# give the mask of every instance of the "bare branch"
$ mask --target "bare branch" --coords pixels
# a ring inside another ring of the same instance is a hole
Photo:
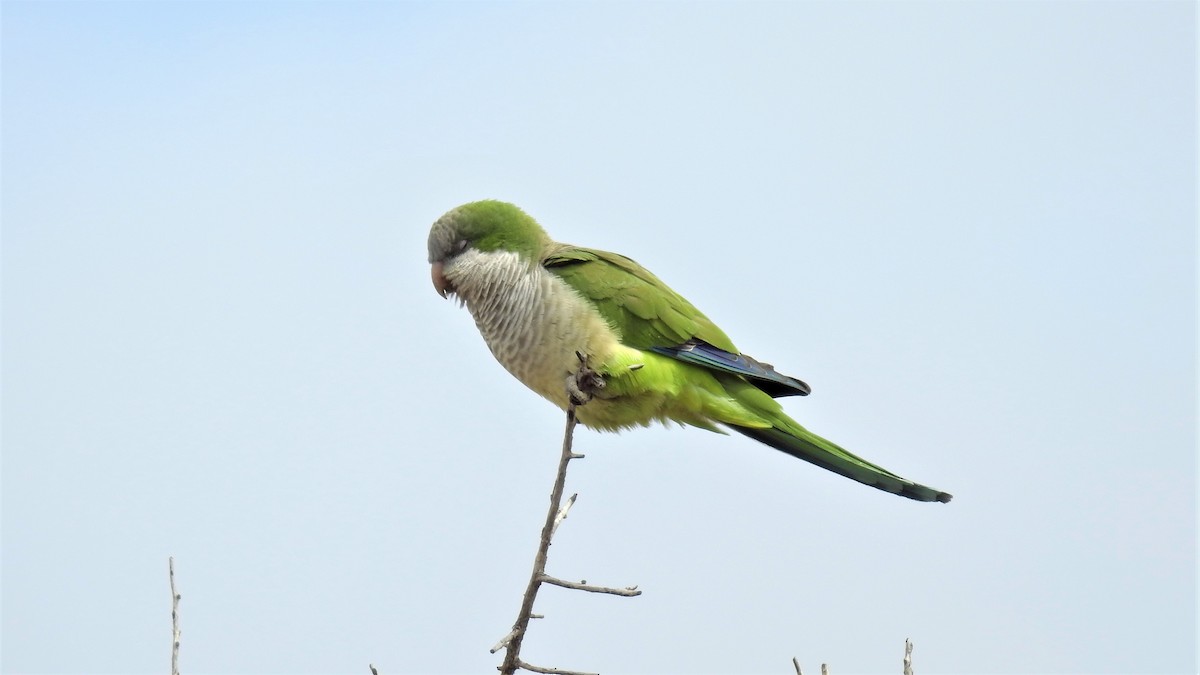
[[[913,675],[912,664],[912,655],[913,645],[910,639],[906,638],[903,662],[903,675]]]
[[[792,661],[797,675],[803,675],[800,665],[797,658],[793,657]]]
[[[512,675],[519,668],[534,672],[564,675],[591,675],[566,670],[542,668],[525,663],[519,659],[521,646],[530,620],[535,617],[532,610],[537,593],[542,583],[550,583],[568,588],[630,597],[640,595],[636,587],[617,589],[566,582],[546,575],[545,570],[549,546],[558,526],[566,517],[577,496],[573,494],[564,506],[562,500],[568,464],[571,460],[584,457],[572,451],[573,432],[577,423],[576,408],[585,404],[606,385],[604,379],[589,367],[587,356],[577,352],[580,363],[578,371],[566,378],[565,384],[568,400],[566,425],[557,473],[550,497],[550,504],[542,530],[532,572],[513,629],[491,649],[492,654],[504,647],[507,654],[498,669],[503,675]]]
[[[369,668],[372,674],[373,675],[379,675],[379,674],[376,668],[373,664],[369,664]]]
[[[829,675],[828,667],[825,663],[821,664],[821,675]]]
[[[562,580],[548,575],[542,574],[539,581],[566,588],[596,593],[610,594],[628,597],[635,597],[641,595],[641,591],[635,586],[618,589],[617,588],[589,585],[585,583],[579,583]]]
[[[571,459],[572,451],[573,430],[577,423],[575,398],[573,394],[567,410],[567,419],[561,455],[555,480],[550,497],[550,505],[542,532],[532,571],[513,630],[502,642],[506,642],[506,655],[499,669],[502,675],[512,675],[518,667],[520,649],[532,612],[534,601],[544,573],[548,551],[555,526],[555,520],[560,508],[568,464]]]
[[[590,673],[579,671],[573,671],[554,668],[545,668],[526,663],[518,659],[517,664],[519,668],[533,672],[554,675],[600,675],[596,673]]]
[[[181,633],[179,619],[179,602],[181,596],[176,589],[174,572],[173,557],[169,557],[169,582],[172,599],[172,634],[171,671],[172,675],[179,675],[179,654],[181,638]]]

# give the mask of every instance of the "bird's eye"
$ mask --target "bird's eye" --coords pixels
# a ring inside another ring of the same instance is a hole
[[[454,253],[456,254],[460,253],[466,249],[468,245],[468,241],[464,239],[455,243],[454,249]]]

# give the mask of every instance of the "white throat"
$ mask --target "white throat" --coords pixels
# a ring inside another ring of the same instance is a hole
[[[578,367],[576,351],[604,359],[618,345],[617,336],[591,305],[557,276],[511,252],[480,252],[469,249],[458,256],[442,270],[455,293],[467,307],[494,356],[512,374],[533,390],[561,406],[565,406],[565,378]]]

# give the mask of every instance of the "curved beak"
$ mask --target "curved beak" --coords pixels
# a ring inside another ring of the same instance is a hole
[[[443,262],[438,261],[431,264],[431,276],[433,285],[438,294],[444,298],[447,297],[450,285],[443,273]]]

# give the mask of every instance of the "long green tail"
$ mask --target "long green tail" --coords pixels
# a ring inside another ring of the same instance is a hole
[[[952,495],[905,479],[858,457],[835,444],[804,429],[797,424],[787,425],[793,429],[786,430],[775,428],[764,429],[744,427],[726,423],[729,428],[788,454],[869,486],[918,501],[947,503],[952,499]]]

